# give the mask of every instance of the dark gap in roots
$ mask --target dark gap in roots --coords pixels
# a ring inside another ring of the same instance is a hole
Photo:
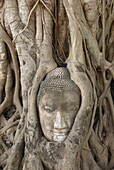
[[[112,80],[111,83],[111,92],[113,100],[114,103],[114,80]]]
[[[12,117],[16,110],[16,108],[13,104],[11,107],[10,105],[10,108],[5,110],[3,113],[5,118],[6,118],[6,120],[10,119]]]

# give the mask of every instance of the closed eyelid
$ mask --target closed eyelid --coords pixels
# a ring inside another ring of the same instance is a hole
[[[75,111],[79,108],[77,107],[68,107],[70,108],[66,108],[66,110],[71,111],[69,110],[74,110]]]
[[[46,109],[54,110],[56,108],[54,106],[48,105],[44,105],[43,108]]]
[[[78,106],[79,105],[74,103],[72,104],[73,103],[68,104],[70,103],[66,104],[65,103],[64,107],[69,108],[77,108]]]

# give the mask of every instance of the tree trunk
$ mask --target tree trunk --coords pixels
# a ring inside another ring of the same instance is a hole
[[[113,140],[114,136],[114,1],[102,0],[41,0],[10,0],[1,0],[0,5],[0,169],[7,170],[90,170],[114,170],[114,144]],[[45,79],[46,75],[57,67],[64,67],[68,69],[70,74],[70,78],[73,80],[80,90],[81,94],[81,101],[80,108],[76,116],[71,130],[65,141],[61,143],[53,143],[42,136],[42,129],[38,115],[37,98],[41,82]]]

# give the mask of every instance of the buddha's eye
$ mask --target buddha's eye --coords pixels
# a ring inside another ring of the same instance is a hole
[[[54,108],[46,105],[45,107],[44,105],[44,109],[48,112],[50,113],[54,111]]]
[[[66,110],[71,111],[77,111],[77,107],[76,106],[72,106],[72,105],[66,108],[68,109]]]

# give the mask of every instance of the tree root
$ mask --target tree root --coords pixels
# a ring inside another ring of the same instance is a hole
[[[16,122],[8,123],[8,125],[1,129],[0,132],[0,136],[4,134],[7,130],[14,126],[18,125],[19,121],[19,120],[14,121]]]
[[[17,57],[15,48],[14,47],[10,38],[2,27],[0,23],[0,36],[3,41],[7,44],[10,50],[11,54],[14,67],[15,77],[16,81],[14,94],[13,99],[14,105],[15,103],[17,110],[18,108],[18,110],[21,115],[22,109],[22,108],[19,98],[19,87],[20,83],[19,85],[20,80],[19,75],[19,66]]]
[[[8,67],[7,76],[7,78],[5,88],[5,98],[1,105],[0,106],[0,116],[2,114],[5,109],[12,105],[13,95],[13,82],[12,75],[10,67]]]
[[[3,92],[6,80],[7,74],[7,66],[8,64],[6,51],[4,42],[0,40],[0,105],[2,103],[3,99]]]
[[[24,32],[27,28],[29,24],[30,18],[33,12],[37,6],[40,0],[37,0],[35,4],[31,10],[27,19],[27,22],[25,27],[14,37],[13,41],[14,43],[17,37],[18,36]]]
[[[82,169],[87,170],[102,170],[95,161],[93,156],[92,155],[91,151],[88,146],[88,149],[83,149],[81,154],[82,160],[82,164],[81,162],[82,166],[81,164]]]
[[[73,19],[71,20],[75,20],[75,22],[78,26],[78,27],[80,30],[83,37],[83,39],[85,39],[86,40],[88,49],[93,58],[92,57],[93,63],[94,63],[96,67],[100,66],[101,62],[102,53],[100,52],[97,41],[92,34],[87,22],[85,18],[85,17],[82,6],[81,1],[77,0],[75,2],[75,3],[71,0],[63,0],[63,3],[65,7],[66,11],[66,13]],[[72,26],[75,27],[75,26],[76,25]],[[73,7],[75,6],[76,8]]]
[[[104,147],[106,146],[102,144],[98,138],[97,135],[96,136],[93,130],[92,132],[89,140],[89,144],[91,149],[95,156],[97,160],[98,165],[104,170],[107,170],[108,164],[108,151],[106,147]]]
[[[4,152],[4,155],[3,153],[1,157],[0,155],[0,166],[4,167],[6,165],[7,159],[9,155],[8,156],[8,152]]]
[[[7,164],[5,168],[3,169],[6,170],[18,170],[19,167],[21,163],[23,156],[24,142],[24,138],[25,128],[23,128],[20,133],[11,149],[11,150],[10,154],[11,158],[7,160]]]

